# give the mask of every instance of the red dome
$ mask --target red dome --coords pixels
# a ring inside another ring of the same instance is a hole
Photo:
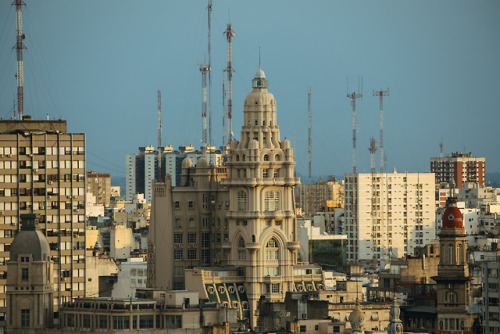
[[[463,224],[462,215],[459,209],[455,206],[448,206],[445,211],[442,218],[442,227],[445,228],[463,228]]]

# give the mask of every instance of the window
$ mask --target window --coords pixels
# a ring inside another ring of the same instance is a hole
[[[263,171],[263,176],[261,177],[265,178],[268,178],[268,171],[269,170],[265,169]]]
[[[238,193],[238,211],[246,211],[247,209],[247,195],[245,191],[241,191],[239,192]]]
[[[304,325],[300,325],[300,332],[306,332],[306,326]]]
[[[21,327],[24,328],[29,328],[30,326],[30,309],[21,309]]]
[[[279,267],[266,267],[265,270],[265,275],[268,276],[274,277],[275,276],[279,276]]]
[[[270,239],[266,245],[266,259],[269,260],[279,260],[279,251],[277,241],[273,238],[271,239]]]
[[[183,277],[184,275],[184,268],[181,266],[174,266],[174,277]]]
[[[279,176],[279,170],[274,170],[274,178],[278,178]]]
[[[142,315],[140,316],[139,325],[141,329],[143,328],[146,329],[153,328],[154,326],[153,319],[153,315]]]
[[[189,233],[188,236],[188,243],[194,244],[195,242],[196,244],[196,233]]]
[[[266,154],[263,156],[263,160],[265,161],[269,161],[269,156],[270,155]]]
[[[174,260],[182,260],[183,258],[183,250],[174,250]]]
[[[272,293],[279,293],[280,291],[280,285],[279,283],[275,283],[273,284],[272,285]]]
[[[194,208],[194,202],[193,201],[189,201],[188,204],[188,208],[190,208],[190,209]]]
[[[29,280],[29,269],[27,268],[22,268],[22,280],[26,280],[25,281]]]
[[[166,328],[182,328],[182,315],[166,315]]]
[[[100,315],[99,318],[99,328],[102,329],[107,329],[108,325],[107,327],[107,316],[105,315]]]
[[[280,156],[281,155],[277,154],[275,156],[275,161],[280,161]]]
[[[266,192],[264,202],[265,200],[264,206],[265,211],[275,211],[280,210],[280,192],[271,190]]]
[[[188,227],[190,228],[194,228],[195,226],[195,220],[192,218],[190,218],[188,222]]]
[[[180,207],[180,202],[179,201],[175,201],[174,203],[174,207],[175,209],[179,209]]]
[[[130,318],[127,316],[113,316],[113,328],[116,329],[129,329],[130,325]],[[89,318],[89,323],[90,321],[90,316]]]
[[[246,251],[244,239],[240,237],[240,238],[238,242],[238,259],[241,260],[245,260],[246,258]]]
[[[208,233],[203,233],[202,236],[202,247],[205,248],[209,248],[210,246],[210,234]]]
[[[181,220],[180,218],[176,218],[175,221],[175,226],[176,228],[180,228],[182,227]]]
[[[179,233],[175,233],[177,234],[174,234],[174,243],[175,243],[179,244],[183,242],[183,234]]]
[[[195,260],[197,257],[197,251],[195,250],[188,250],[188,259],[191,260]]]

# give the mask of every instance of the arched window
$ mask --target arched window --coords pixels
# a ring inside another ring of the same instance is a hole
[[[235,161],[239,161],[239,156],[237,153],[235,156]]]
[[[277,241],[273,238],[269,240],[266,245],[266,259],[269,260],[279,260],[279,252],[278,245]]]
[[[459,265],[463,264],[464,260],[463,257],[462,244],[458,244],[457,251],[457,264]]]
[[[265,161],[269,161],[269,156],[270,155],[266,154],[263,156],[263,160]]]
[[[264,201],[265,201],[264,206],[264,210],[267,211],[276,211],[281,209],[280,206],[280,192],[276,190],[266,191]]]
[[[245,260],[246,258],[246,253],[245,242],[243,238],[241,236],[240,239],[238,241],[238,259],[241,260]]]
[[[247,209],[247,196],[246,192],[242,190],[243,191],[238,192],[238,211],[246,211]]]
[[[453,264],[454,262],[454,249],[452,244],[449,244],[448,251],[448,262],[449,264]]]
[[[275,156],[275,161],[280,161],[280,156],[281,155],[277,154]]]
[[[447,304],[454,305],[458,304],[458,296],[456,292],[451,290],[447,292],[445,297],[445,301]]]

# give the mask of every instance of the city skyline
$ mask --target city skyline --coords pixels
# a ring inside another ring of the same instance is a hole
[[[349,76],[349,92],[357,88],[357,77],[362,75],[364,83],[363,99],[358,104],[357,166],[360,173],[370,171],[369,137],[379,137],[378,98],[371,95],[374,89],[391,89],[391,96],[384,99],[384,149],[387,156],[386,170],[429,172],[430,157],[439,157],[439,141],[443,140],[445,153],[462,151],[486,157],[486,172],[500,172],[500,157],[494,147],[496,126],[499,119],[494,93],[500,88],[498,59],[500,46],[492,42],[500,29],[500,23],[496,18],[500,5],[492,1],[469,2],[461,1],[402,3],[393,1],[369,2],[318,2],[313,5],[295,1],[236,3],[214,0],[212,16],[212,115],[214,144],[221,145],[222,133],[221,93],[222,71],[226,66],[226,43],[223,35],[230,11],[230,20],[236,35],[233,41],[233,66],[236,71],[233,84],[233,131],[237,140],[243,117],[243,101],[258,65],[260,46],[262,67],[269,81],[269,89],[276,97],[281,135],[290,140],[295,151],[296,169],[302,175],[307,175],[307,89],[312,88],[313,155],[312,175],[351,173],[352,163],[352,113],[346,94],[346,80]],[[42,4],[29,1],[22,11],[26,49],[24,58],[25,86],[25,113],[39,119],[65,117],[72,132],[85,132],[87,136],[87,168],[120,176],[125,175],[125,155],[136,153],[139,146],[157,145],[157,90],[162,90],[163,120],[162,144],[201,146],[201,76],[197,63],[207,61],[207,0],[186,2],[151,2],[146,6],[132,1],[74,2],[46,1]],[[12,114],[16,88],[16,56],[12,49],[15,39],[15,9],[9,2],[0,3],[0,76],[0,117],[7,120]],[[377,153],[377,171],[381,164]]]

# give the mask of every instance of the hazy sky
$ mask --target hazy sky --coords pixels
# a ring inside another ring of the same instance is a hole
[[[439,155],[439,141],[443,139],[445,153],[464,151],[486,157],[487,172],[500,172],[500,118],[498,100],[500,93],[500,0],[402,1],[292,1],[288,0],[258,1],[213,0],[212,24],[213,138],[218,147],[222,141],[222,71],[226,66],[226,42],[223,36],[229,14],[236,36],[233,40],[233,66],[236,71],[233,82],[233,128],[236,138],[240,137],[244,97],[251,91],[251,81],[258,66],[258,50],[261,46],[262,67],[269,81],[269,89],[276,97],[281,138],[289,138],[294,148],[298,172],[307,175],[307,89],[312,88],[313,136],[313,175],[340,175],[352,169],[352,112],[346,93],[346,78],[350,77],[350,91],[357,87],[357,78],[362,75],[364,82],[363,98],[358,104],[358,172],[370,171],[369,137],[379,138],[379,116],[378,99],[372,96],[373,89],[390,89],[390,96],[384,99],[384,146],[389,170],[428,172],[430,157]],[[163,118],[163,144],[200,146],[201,136],[201,76],[197,63],[207,61],[207,0],[149,1],[115,0],[54,0],[34,1],[26,0],[23,18],[26,50],[24,55],[25,93],[25,113],[37,118],[65,118],[70,132],[87,134],[87,168],[124,177],[125,155],[138,152],[138,146],[157,145],[157,90],[162,90]],[[0,2],[0,118],[10,119],[16,92],[15,10],[10,1]]]

